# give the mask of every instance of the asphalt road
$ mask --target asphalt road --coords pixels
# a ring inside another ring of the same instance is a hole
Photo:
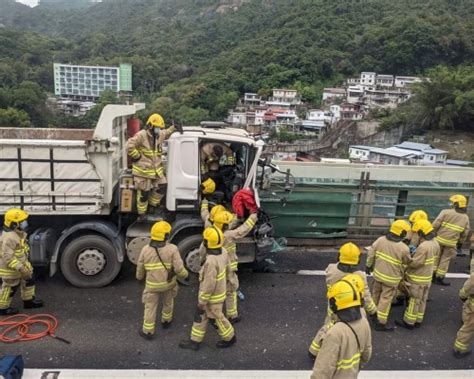
[[[178,348],[179,340],[188,339],[197,297],[197,286],[181,287],[176,303],[175,316],[172,328],[165,330],[158,328],[156,340],[144,341],[138,334],[142,319],[141,291],[143,285],[134,279],[134,266],[126,266],[113,284],[103,289],[77,289],[67,284],[61,276],[39,280],[37,293],[47,303],[44,312],[54,314],[61,322],[56,334],[71,341],[70,345],[47,337],[38,341],[9,344],[0,344],[0,354],[23,354],[27,368],[126,369],[212,369],[245,370],[307,370],[313,367],[306,352],[316,330],[323,322],[326,310],[324,277],[320,276],[304,276],[293,274],[299,269],[322,270],[335,259],[335,253],[301,253],[294,251],[274,254],[272,267],[277,273],[254,273],[244,266],[240,274],[241,286],[246,298],[240,305],[242,321],[236,325],[237,343],[231,349],[219,350],[214,346],[218,338],[216,331],[210,326],[200,352],[184,351]],[[456,295],[465,279],[451,279],[451,287],[432,286],[426,317],[422,328],[411,331],[398,328],[394,333],[373,332],[374,355],[367,369],[381,370],[474,369],[474,359],[455,360],[450,353],[461,320],[461,302]],[[463,272],[468,264],[467,258],[457,258],[451,272]],[[393,308],[390,319],[401,318],[403,308]],[[26,311],[30,314],[39,312]]]

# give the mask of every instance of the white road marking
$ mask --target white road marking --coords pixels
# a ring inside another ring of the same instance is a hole
[[[297,270],[297,275],[307,275],[320,276],[324,276],[326,275],[324,270],[299,270],[298,272]],[[457,279],[465,279],[469,278],[469,275],[464,273],[447,273],[446,278]]]
[[[233,371],[205,370],[76,370],[68,369],[64,370],[26,369],[23,375],[22,379],[147,379],[151,378],[168,379],[212,379],[216,378],[237,379],[307,379],[311,376],[311,371],[262,371],[258,370],[254,371],[249,370]],[[358,377],[360,379],[405,379],[474,379],[474,370],[437,370],[429,370],[423,371],[361,371]]]

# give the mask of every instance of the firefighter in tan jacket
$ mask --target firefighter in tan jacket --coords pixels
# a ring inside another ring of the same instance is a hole
[[[203,233],[203,237],[206,249],[207,249],[206,260],[200,271],[199,278],[200,284],[198,298],[198,306],[195,315],[189,340],[180,341],[179,347],[185,349],[198,350],[206,332],[210,320],[217,328],[221,340],[215,345],[219,348],[226,348],[232,346],[236,341],[233,325],[228,321],[223,312],[223,305],[226,298],[226,279],[230,272],[230,266],[227,254],[223,248],[224,238],[222,231],[213,226],[205,229]]]
[[[154,207],[158,206],[165,192],[167,182],[164,167],[162,163],[162,145],[165,140],[168,139],[175,130],[173,126],[165,130],[165,123],[161,115],[155,113],[150,116],[147,121],[147,128],[139,132],[128,140],[127,145],[128,154],[133,161],[132,170],[137,196],[137,209],[139,217],[143,218],[147,211],[149,205]]]
[[[178,292],[177,277],[186,280],[188,276],[188,272],[184,267],[178,248],[173,244],[166,242],[171,231],[171,225],[164,221],[159,221],[152,226],[151,231],[151,239],[150,244],[143,247],[137,264],[136,277],[139,281],[145,279],[145,287],[142,297],[142,301],[144,304],[144,317],[142,329],[140,329],[139,334],[146,339],[152,339],[154,335],[157,310],[160,298],[163,302],[161,317],[162,326],[165,328],[169,327],[173,318],[174,300]]]
[[[463,325],[462,326],[457,333],[456,340],[455,340],[453,353],[456,358],[465,358],[473,352],[468,348],[474,336],[474,257],[471,260],[471,269],[470,276],[464,284],[459,293],[460,299],[464,301],[462,316]]]
[[[450,200],[452,208],[443,210],[438,216],[433,223],[434,230],[437,234],[436,239],[441,246],[441,250],[438,258],[435,263],[433,283],[448,286],[451,284],[444,280],[449,268],[450,260],[456,255],[456,251],[466,239],[470,229],[469,217],[466,215],[467,200],[465,196],[457,194],[450,197]]]
[[[329,264],[325,271],[326,275],[326,284],[327,288],[334,284],[349,274],[359,275],[362,279],[364,284],[363,291],[363,296],[364,302],[363,306],[366,312],[371,316],[375,316],[377,312],[377,308],[372,298],[368,285],[366,275],[363,271],[357,270],[357,266],[360,261],[360,256],[361,252],[357,245],[350,242],[343,245],[339,250],[338,263]],[[325,337],[328,331],[337,321],[336,315],[331,310],[329,306],[323,327],[319,329],[308,350],[312,359],[320,352],[321,342]]]
[[[366,264],[367,268],[366,273],[373,272],[374,281],[372,293],[373,299],[377,306],[377,320],[374,326],[375,330],[384,331],[393,331],[393,326],[387,326],[392,300],[395,295],[400,282],[404,276],[404,271],[403,266],[408,265],[411,261],[408,246],[403,242],[411,228],[408,222],[401,220],[397,220],[392,223],[388,234],[377,239],[372,245],[369,250]]]
[[[237,274],[238,269],[237,240],[245,237],[252,231],[257,221],[258,217],[255,213],[251,214],[243,224],[233,229],[230,228],[231,224],[235,218],[233,214],[227,211],[223,211],[216,214],[214,218],[214,225],[223,231],[224,237],[224,247],[229,257],[230,265],[231,270],[227,278],[227,294],[225,304],[226,312],[226,316],[232,324],[241,321],[238,312],[237,291],[239,287],[239,282]]]
[[[329,329],[322,343],[321,349],[316,359],[311,377],[311,379],[348,379],[357,378],[362,364],[369,362],[372,352],[371,331],[367,319],[361,315],[361,293],[364,287],[363,279],[357,275],[348,275],[330,287],[327,294],[331,310],[336,315],[337,320],[333,327]]]
[[[29,247],[27,241],[27,234],[25,230],[28,226],[28,213],[21,209],[13,208],[7,211],[4,216],[3,231],[0,237],[0,277],[2,280],[2,285],[0,293],[0,315],[13,315],[18,313],[18,309],[11,307],[12,300],[19,286],[25,310],[26,309],[43,307],[43,301],[35,299],[35,283],[33,277],[33,268],[28,258],[29,252]]]
[[[220,166],[225,165],[232,166],[235,164],[235,160],[233,152],[231,148],[226,145],[222,143],[214,142],[210,142],[205,144],[201,148],[200,154],[201,166],[201,175],[207,174],[211,172],[215,173],[219,170]]]
[[[412,257],[412,260],[405,270],[405,284],[409,295],[408,306],[405,311],[402,321],[395,320],[396,324],[405,328],[410,329],[421,326],[423,319],[429,292],[431,286],[431,282],[435,257],[439,254],[440,247],[435,238],[436,234],[431,223],[428,220],[420,219],[412,226],[412,232],[418,234],[419,238],[419,243]]]

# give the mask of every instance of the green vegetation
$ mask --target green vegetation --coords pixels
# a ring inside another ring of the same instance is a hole
[[[136,100],[148,102],[148,111],[156,110],[163,113],[167,119],[189,124],[208,118],[221,119],[244,92],[257,92],[267,96],[274,87],[297,88],[310,106],[319,106],[322,88],[340,83],[346,77],[366,70],[403,75],[426,75],[428,69],[441,65],[453,67],[474,61],[474,2],[467,0],[376,0],[364,1],[294,0],[133,0],[109,0],[91,7],[72,11],[40,7],[31,9],[9,0],[0,0],[0,22],[7,27],[0,29],[0,105],[4,109],[11,107],[27,112],[34,126],[64,125],[64,119],[51,114],[39,118],[39,108],[26,109],[16,106],[14,100],[4,101],[4,91],[10,98],[24,82],[34,82],[40,85],[42,93],[53,92],[52,62],[113,65],[125,62],[133,64],[133,83]]]
[[[404,126],[413,132],[436,129],[458,130],[471,131],[474,124],[474,65],[464,65],[451,68],[444,66],[439,66],[427,72],[429,79],[414,86],[414,96],[408,101],[393,111],[378,115],[382,121],[382,128],[388,129],[395,127]]]

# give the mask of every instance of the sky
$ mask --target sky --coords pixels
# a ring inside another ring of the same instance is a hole
[[[17,2],[22,3],[28,5],[32,7],[37,5],[38,4],[38,0],[16,0]]]

